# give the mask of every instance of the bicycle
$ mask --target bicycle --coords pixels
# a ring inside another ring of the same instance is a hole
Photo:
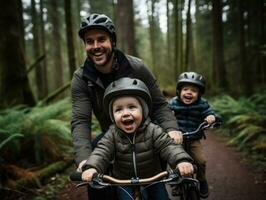
[[[75,172],[70,175],[70,180],[76,182],[74,181],[82,182],[78,184],[77,183],[76,187],[84,186],[89,184],[92,188],[101,189],[107,187],[119,187],[133,200],[144,200],[143,191],[150,186],[158,183],[162,183],[172,185],[178,185],[180,189],[180,200],[200,200],[198,191],[199,187],[198,180],[190,177],[182,177],[177,170],[169,170],[165,171],[161,172],[152,177],[148,178],[141,179],[137,178],[133,178],[125,180],[117,179],[111,176],[107,175],[99,174],[95,174],[91,182],[83,182],[81,178],[81,172]],[[122,186],[131,186],[135,188],[135,193],[134,191],[135,196],[131,196],[127,191],[123,190]]]
[[[209,124],[205,121],[204,120],[194,131],[186,132],[182,133],[184,142],[183,145],[185,150],[187,151],[189,150],[186,142],[192,141],[196,139],[201,139],[203,133],[203,138],[206,139],[206,136],[204,131],[208,129],[215,128],[219,127],[221,124],[221,122],[215,122],[211,124]],[[178,196],[179,188],[173,188],[172,195],[174,196]],[[200,199],[199,197],[198,199]]]

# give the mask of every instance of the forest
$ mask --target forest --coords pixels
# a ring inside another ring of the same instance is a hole
[[[103,13],[109,16],[115,24],[117,36],[117,48],[128,54],[141,58],[154,74],[162,91],[169,96],[175,96],[177,76],[184,71],[195,71],[204,75],[207,81],[205,98],[209,100],[217,112],[223,117],[224,123],[219,133],[228,139],[227,145],[232,145],[254,157],[260,165],[266,166],[266,63],[266,2],[262,0],[243,0],[239,1],[227,0],[97,0],[10,0],[1,2],[0,23],[0,161],[0,179],[1,199],[5,195],[10,193],[16,197],[25,195],[25,187],[29,185],[38,188],[50,177],[57,173],[61,172],[73,164],[72,140],[70,127],[71,115],[71,106],[70,91],[72,75],[84,63],[86,56],[83,41],[77,36],[81,19],[92,13]],[[92,130],[95,135],[100,132],[96,119]]]

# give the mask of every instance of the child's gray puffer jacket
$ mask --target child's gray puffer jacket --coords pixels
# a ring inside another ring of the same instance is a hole
[[[85,164],[84,169],[93,167],[100,173],[105,173],[112,160],[113,160],[113,166],[112,175],[117,178],[122,179],[129,179],[133,177],[145,178],[150,177],[162,171],[160,164],[160,158],[167,161],[173,169],[180,161],[187,161],[192,162],[191,158],[184,150],[181,145],[176,145],[167,133],[163,132],[162,128],[150,122],[150,119],[147,119],[143,126],[135,133],[131,135],[125,133],[114,125],[111,126],[109,130],[100,141]]]

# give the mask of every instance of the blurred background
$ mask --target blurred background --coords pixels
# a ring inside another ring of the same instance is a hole
[[[221,134],[228,138],[228,144],[233,145],[255,157],[261,166],[265,166],[266,144],[266,89],[265,85],[266,75],[266,0],[243,0],[239,1],[227,0],[94,0],[11,0],[1,1],[0,24],[0,164],[1,198],[9,192],[18,196],[22,196],[33,191],[24,190],[30,185],[39,188],[49,179],[73,164],[73,158],[70,128],[71,109],[70,98],[70,82],[74,71],[83,64],[86,57],[83,43],[77,35],[81,18],[93,13],[103,13],[111,17],[115,23],[118,40],[117,47],[127,53],[142,58],[144,62],[155,75],[162,91],[168,96],[175,95],[176,80],[179,74],[184,71],[195,71],[204,75],[207,80],[207,92],[206,96],[217,112],[221,114],[225,122]],[[93,127],[95,135],[100,132],[96,120]],[[62,186],[67,180],[66,178],[62,180]],[[52,197],[56,192],[51,192]]]

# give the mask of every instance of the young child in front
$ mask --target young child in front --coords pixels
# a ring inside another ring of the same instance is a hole
[[[177,83],[176,91],[178,95],[171,99],[169,103],[170,104],[170,108],[174,111],[180,131],[183,133],[193,131],[205,120],[209,125],[217,121],[221,121],[220,117],[215,113],[206,100],[201,97],[205,91],[205,80],[203,76],[195,72],[183,72],[179,77]],[[204,135],[203,131],[201,136],[192,140],[187,141],[183,141],[184,148],[194,160],[198,168],[197,171],[197,178],[200,183],[200,196],[203,198],[207,198],[209,194],[208,184],[206,178],[206,162],[205,157],[203,152],[203,148],[200,141]],[[173,189],[173,194],[175,191]]]
[[[149,114],[151,103],[151,97],[148,88],[141,80],[128,78],[122,78],[111,83],[105,91],[104,98],[104,104],[108,113],[114,123],[99,142],[89,158],[86,162],[83,169],[82,178],[85,181],[91,181],[92,177],[94,173],[105,173],[112,160],[113,161],[112,176],[119,179],[131,179],[132,177],[145,178],[153,176],[162,171],[160,164],[160,158],[166,160],[172,168],[176,168],[180,171],[181,175],[191,175],[193,172],[192,159],[183,149],[182,145],[176,143],[161,128],[150,121]],[[147,199],[159,200],[170,199],[164,185],[160,183],[149,187],[143,192]],[[121,188],[117,187],[117,195],[120,200],[131,199]],[[129,186],[122,187],[133,196],[133,188]]]

